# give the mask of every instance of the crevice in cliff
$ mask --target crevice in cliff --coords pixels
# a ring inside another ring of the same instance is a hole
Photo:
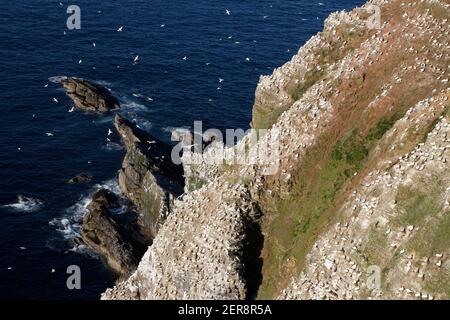
[[[244,263],[243,270],[247,288],[246,297],[247,300],[254,300],[257,296],[259,288],[262,282],[262,271],[263,261],[261,255],[264,242],[264,236],[260,225],[258,221],[251,218],[250,216],[244,219],[245,236],[242,242],[243,246],[242,259]],[[259,207],[257,211],[259,215],[260,213]]]

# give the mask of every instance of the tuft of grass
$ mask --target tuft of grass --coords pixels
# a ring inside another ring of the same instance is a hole
[[[195,176],[196,177],[192,177],[188,180],[187,189],[190,192],[200,189],[206,182],[204,179],[200,178]]]
[[[396,222],[400,225],[417,225],[422,224],[427,217],[434,215],[442,209],[442,204],[441,195],[445,190],[442,183],[437,179],[433,184],[428,187],[426,191],[422,191],[414,188],[403,186],[399,188],[396,198],[397,203],[397,207],[401,212],[399,220]]]
[[[253,112],[252,127],[256,129],[267,129],[272,127],[276,122],[281,114],[289,108],[289,106],[280,106],[276,107],[270,106],[264,106],[268,109],[263,110],[259,107],[254,107]]]
[[[305,80],[304,82],[300,82],[297,84],[293,84],[289,87],[288,88],[288,92],[292,98],[293,101],[297,101],[301,99],[305,93],[321,79],[325,75],[324,70],[322,70],[314,69],[305,76]]]

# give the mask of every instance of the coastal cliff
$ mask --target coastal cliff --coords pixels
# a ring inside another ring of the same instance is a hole
[[[127,129],[122,129],[123,120],[116,118],[116,126],[127,147],[127,154],[119,178],[122,190],[152,226],[153,242],[130,277],[105,292],[102,299],[379,299],[448,299],[450,295],[450,169],[450,91],[449,82],[450,4],[444,0],[373,0],[350,12],[333,13],[325,22],[324,30],[310,39],[288,63],[261,78],[256,90],[252,128],[269,130],[254,143],[250,134],[233,147],[225,149],[218,142],[201,155],[187,149],[182,156],[185,181],[202,183],[186,183],[185,193],[165,191],[170,209],[153,210],[153,197],[142,194],[142,190],[153,190],[146,185],[146,176],[156,174],[151,162],[134,159],[154,159],[143,139],[128,141]],[[275,140],[279,148],[274,170],[267,171],[267,164],[258,151]],[[234,162],[211,165],[217,149]],[[156,171],[165,179],[173,170]],[[379,281],[369,284],[379,272]]]

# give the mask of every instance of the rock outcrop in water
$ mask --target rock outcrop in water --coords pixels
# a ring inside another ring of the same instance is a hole
[[[120,108],[119,101],[105,88],[99,85],[84,79],[72,77],[62,78],[61,83],[66,90],[66,94],[71,98],[77,107],[83,110],[91,112],[108,112],[114,109]]]
[[[201,185],[192,184],[182,199],[175,200],[171,212],[133,274],[103,294],[102,299],[242,299],[246,298],[321,299],[448,299],[450,278],[450,202],[450,69],[450,24],[450,4],[443,0],[371,0],[365,5],[352,11],[332,14],[326,21],[324,31],[311,38],[287,64],[261,79],[256,92],[252,126],[256,128],[269,128],[268,132],[249,148],[249,152],[265,145],[275,135],[280,147],[276,173],[264,174],[257,161],[208,165],[213,149],[202,156],[186,152],[183,158],[195,167],[190,174],[201,179]],[[247,148],[248,139],[243,139],[237,146],[224,152]],[[379,23],[373,23],[373,13],[379,12]]]
[[[126,149],[126,155],[123,161],[122,167],[119,171],[119,184],[122,192],[127,197],[136,205],[140,215],[140,222],[144,228],[148,230],[149,237],[155,236],[161,224],[172,209],[174,199],[180,195],[183,191],[183,169],[181,165],[175,165],[171,159],[171,147],[163,142],[136,127],[136,125],[119,115],[116,115],[115,124],[117,130],[121,137]]]
[[[145,251],[146,246],[151,243],[140,235],[139,227],[132,215],[124,214],[122,216],[114,215],[112,211],[120,206],[118,197],[113,193],[104,189],[102,189],[94,193],[91,203],[88,206],[88,210],[84,218],[82,228],[82,239],[86,244],[104,257],[108,265],[117,272],[122,274],[126,274],[136,269],[137,264]]]
[[[85,173],[81,173],[71,178],[66,182],[69,184],[74,184],[85,183],[91,181],[92,177],[89,175]]]
[[[94,194],[83,222],[82,238],[86,244],[106,258],[107,263],[116,271],[123,274],[136,269],[137,263],[142,256],[146,247],[151,243],[161,225],[172,210],[173,200],[183,192],[183,170],[181,166],[174,165],[171,160],[171,147],[140,129],[135,125],[121,116],[116,114],[115,125],[117,130],[121,137],[127,152],[118,175],[119,185],[123,195],[133,202],[136,208],[137,213],[131,214],[134,218],[130,220],[123,217],[110,214],[110,210],[119,207],[117,196],[106,190],[100,190]]]

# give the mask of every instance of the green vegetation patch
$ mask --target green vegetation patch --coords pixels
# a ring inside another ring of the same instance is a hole
[[[381,121],[365,135],[359,133],[357,129],[353,129],[330,148],[330,141],[334,140],[329,134],[325,134],[318,140],[317,144],[306,152],[303,162],[295,175],[296,179],[288,199],[279,201],[276,209],[276,213],[271,226],[270,234],[274,235],[277,239],[268,239],[269,253],[266,262],[266,276],[260,289],[259,297],[263,299],[273,297],[274,291],[282,273],[283,262],[292,257],[301,265],[315,240],[323,227],[327,225],[333,217],[333,205],[339,193],[347,182],[351,180],[355,173],[362,169],[369,158],[370,153],[378,141],[393,125],[399,116],[395,115],[387,119]]]
[[[422,190],[416,187],[415,188],[404,186],[400,187],[396,197],[397,207],[401,214],[397,222],[398,225],[416,225],[423,224],[427,216],[433,216],[442,209],[443,204],[442,195],[445,190],[445,187],[442,181],[437,178],[435,181],[431,182],[426,189]]]

